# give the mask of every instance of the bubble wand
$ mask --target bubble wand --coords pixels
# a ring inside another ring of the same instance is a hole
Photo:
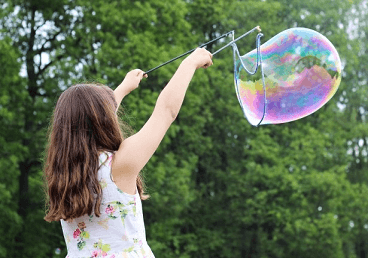
[[[234,41],[234,30],[228,32],[212,40],[198,46],[200,48],[204,47],[218,40],[228,36],[231,35],[232,35],[233,39],[232,41],[218,50],[212,54],[213,56],[215,55],[227,47],[231,45],[240,39],[246,36],[256,30],[260,31],[260,27],[258,26],[256,26],[256,27],[242,35],[236,39]],[[145,72],[144,74],[147,74],[159,68],[176,60],[193,52],[196,48],[194,48],[176,57],[157,66]]]
[[[235,35],[234,30],[226,33],[214,39],[199,46],[199,48],[204,47],[216,41],[229,35],[233,36],[232,37],[232,41],[230,42],[213,53],[212,52],[212,56],[216,55],[227,47],[232,46],[234,54],[234,70],[236,66],[235,62],[236,58],[236,54],[238,56],[244,68],[250,75],[254,75],[257,71],[260,65],[262,69],[262,59],[260,53],[260,39],[263,35],[262,33],[258,33],[256,41],[257,55],[257,63],[255,68],[253,72],[251,72],[247,69],[242,61],[236,44],[235,43],[239,40],[243,38],[256,30],[259,32],[262,31],[258,25],[249,31],[234,39]],[[178,59],[193,52],[197,48],[194,48],[182,54],[151,69],[145,72],[144,75],[157,69]],[[266,94],[264,94],[263,116],[262,117],[256,126],[260,125],[264,118],[266,114]],[[263,69],[262,72],[262,83],[264,92],[266,92],[265,84],[264,80]],[[238,91],[236,87],[237,95],[239,96]],[[235,69],[234,72],[235,75]]]

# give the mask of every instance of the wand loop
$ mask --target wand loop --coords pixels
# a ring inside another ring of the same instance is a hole
[[[261,30],[259,26],[257,26],[251,30],[247,32],[235,39],[230,42],[216,51],[212,54],[213,56],[220,52],[221,51],[234,43],[239,40],[251,33],[255,31],[256,30],[258,30],[260,32]]]

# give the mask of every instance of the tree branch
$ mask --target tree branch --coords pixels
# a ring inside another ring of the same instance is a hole
[[[57,36],[60,35],[61,31],[61,30],[56,33],[50,38],[45,41],[42,45],[40,49],[39,49],[34,53],[39,54],[40,54],[45,51],[49,51],[53,49],[52,47],[45,47],[46,44],[55,41]]]
[[[38,71],[37,76],[39,76],[50,66],[56,61],[57,61],[61,60],[64,56],[65,55],[61,54],[59,55],[55,58],[55,59],[51,61],[47,64],[41,69]]]
[[[36,31],[40,28],[46,24],[47,20],[44,20],[44,22],[35,28],[35,32]]]

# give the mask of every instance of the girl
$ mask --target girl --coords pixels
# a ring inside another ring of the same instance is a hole
[[[83,84],[72,86],[62,93],[56,105],[50,130],[46,161],[44,170],[47,189],[47,200],[48,210],[44,219],[49,222],[60,220],[68,251],[68,258],[93,257],[120,258],[154,257],[146,240],[141,201],[147,198],[144,192],[140,172],[153,154],[180,110],[187,88],[196,69],[202,67],[206,68],[212,65],[212,54],[200,47],[185,59],[158,98],[152,115],[139,132],[125,140],[120,129],[116,111],[124,96],[136,88],[144,76],[144,72],[137,69],[128,73],[122,83],[113,91],[106,86]]]

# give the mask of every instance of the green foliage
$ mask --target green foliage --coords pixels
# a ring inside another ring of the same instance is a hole
[[[25,1],[6,1],[0,12],[0,64],[3,74],[0,78],[0,219],[0,257],[59,257],[67,254],[59,223],[47,223],[43,221],[42,163],[47,128],[54,104],[61,91],[76,81],[99,81],[115,89],[129,70],[136,68],[147,70],[225,32],[235,29],[237,36],[260,24],[264,34],[263,43],[284,29],[296,26],[307,27],[322,32],[337,48],[344,66],[342,83],[336,95],[319,111],[301,120],[286,124],[251,127],[243,116],[233,89],[232,49],[227,49],[215,56],[213,67],[196,72],[179,115],[156,152],[143,171],[151,198],[143,203],[148,241],[156,257],[284,257],[327,257],[362,258],[367,256],[368,248],[364,239],[368,238],[367,159],[367,70],[367,1],[355,0],[333,1],[329,0],[213,1],[152,0],[144,1],[62,1],[29,0]],[[150,116],[160,91],[170,79],[180,61],[176,61],[149,74],[148,79],[143,80],[139,88],[123,100],[123,119],[137,131]],[[255,48],[255,34],[237,42],[242,55]],[[209,51],[214,51],[224,44],[225,40],[208,46]],[[54,254],[57,247],[63,249],[60,255]],[[41,56],[50,58],[40,65]],[[21,64],[24,68],[20,76]]]
[[[23,98],[21,89],[23,82],[18,74],[21,65],[17,61],[19,54],[16,50],[11,47],[11,42],[8,37],[0,41],[0,65],[2,72],[0,79],[0,122],[2,126],[0,128],[0,193],[0,219],[1,223],[0,232],[0,257],[6,257],[8,253],[8,248],[14,245],[14,237],[19,232],[22,221],[21,217],[17,214],[17,200],[16,196],[17,188],[17,178],[19,174],[17,163],[24,152],[24,148],[21,144],[21,140],[17,132],[21,123],[18,116],[18,112],[22,110],[21,106],[21,102]]]

